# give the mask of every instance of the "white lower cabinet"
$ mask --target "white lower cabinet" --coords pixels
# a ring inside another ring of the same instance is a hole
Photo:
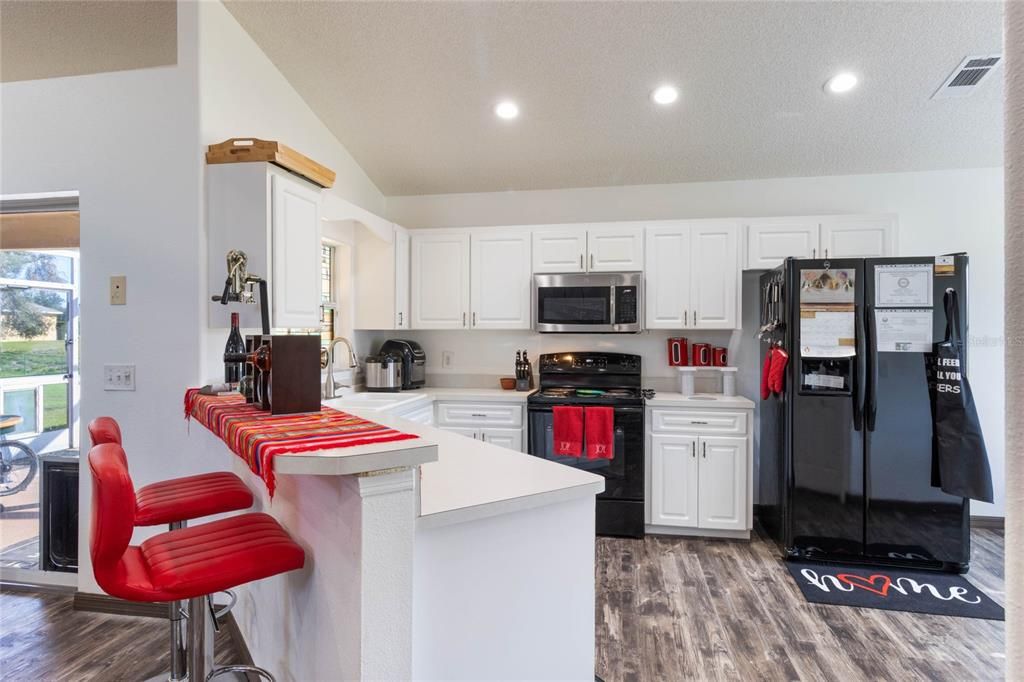
[[[648,532],[718,535],[728,537],[748,537],[752,524],[752,443],[746,426],[751,420],[748,411],[702,409],[698,411],[657,407],[648,409],[647,421],[649,425],[647,463],[647,516]],[[716,435],[716,424],[731,424],[730,435]]]
[[[435,404],[435,423],[438,428],[520,452],[523,452],[524,440],[524,404],[520,402],[512,403],[500,403],[496,402],[478,403],[447,401],[440,401]]]

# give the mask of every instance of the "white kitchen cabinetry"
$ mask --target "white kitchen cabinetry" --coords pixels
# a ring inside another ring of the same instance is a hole
[[[781,264],[786,257],[803,258],[859,258],[897,256],[898,225],[895,215],[836,215],[751,219],[746,221],[747,254],[745,264],[746,269],[771,269]]]
[[[528,228],[501,230],[479,230],[471,233],[470,297],[471,303],[471,327],[475,329],[529,329],[531,324],[531,236]]]
[[[749,432],[750,410],[689,409],[648,406],[647,421],[649,425],[647,461],[647,532],[747,538],[752,527],[752,443]]]
[[[524,444],[524,406],[522,402],[510,403],[477,403],[440,401],[435,404],[435,423],[439,428],[521,452]]]
[[[646,231],[646,328],[651,329],[736,329],[739,324],[739,285],[740,273],[739,250],[739,226],[736,221],[671,221],[648,227]]]
[[[410,270],[411,246],[408,230],[393,224],[390,233],[382,235],[365,226],[357,225],[355,231],[354,277],[355,281],[354,329],[392,329],[399,330],[411,328],[410,307]]]
[[[320,188],[269,163],[209,164],[207,171],[208,270],[211,293],[220,294],[227,274],[225,261],[228,250],[240,250],[246,253],[248,272],[260,276],[268,281],[271,326],[277,328],[318,328],[320,324],[320,283],[319,270],[321,241]],[[227,327],[229,312],[240,312],[242,328],[260,328],[260,306],[237,305],[223,306],[212,301],[209,305],[209,323],[211,327]]]
[[[750,220],[747,224],[747,259],[746,268],[751,269],[773,269],[782,263],[786,257],[803,258],[815,258],[820,251],[819,236],[819,219],[812,218],[771,218]]]
[[[821,248],[818,258],[865,258],[884,257],[896,255],[897,225],[894,216],[830,216],[822,219],[821,228]]]
[[[468,231],[424,230],[413,234],[411,240],[411,278],[410,283],[411,297],[412,329],[464,329],[469,327],[470,299],[470,236]]]
[[[643,270],[643,226],[633,223],[609,223],[592,225],[571,225],[535,228],[533,232],[533,273],[607,272],[638,271]]]

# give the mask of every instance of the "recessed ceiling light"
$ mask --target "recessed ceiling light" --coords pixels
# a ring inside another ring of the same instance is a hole
[[[500,118],[507,120],[509,120],[517,118],[519,114],[519,108],[517,104],[510,100],[504,100],[497,104],[494,110],[495,114]]]
[[[679,91],[676,87],[669,85],[664,85],[655,89],[651,94],[651,98],[656,104],[665,105],[671,104],[677,101],[679,97]]]
[[[848,72],[841,72],[829,79],[825,86],[827,91],[836,94],[840,94],[848,92],[855,88],[858,83],[858,79],[855,74]]]

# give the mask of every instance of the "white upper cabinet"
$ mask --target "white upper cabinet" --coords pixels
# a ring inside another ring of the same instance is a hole
[[[706,529],[731,530],[744,530],[748,528],[747,520],[750,503],[747,498],[747,439],[742,437],[704,436],[699,439],[699,488],[702,492],[699,499],[699,527]]]
[[[228,250],[241,250],[247,254],[247,272],[267,279],[270,296],[268,303],[272,328],[319,328],[321,295],[319,271],[321,243],[320,188],[268,163],[244,163],[240,164],[215,164],[207,167],[208,274],[210,294],[220,294],[227,276],[225,260]],[[228,327],[229,312],[240,312],[242,328],[260,328],[260,305],[223,305],[211,302],[209,306],[209,323],[211,327]]]
[[[272,176],[272,207],[273,283],[272,292],[275,327],[311,328],[320,326],[321,295],[319,266],[321,245],[320,191],[306,183],[276,174]]]
[[[693,222],[691,229],[691,258],[690,262],[691,284],[691,297],[690,326],[699,329],[733,329],[739,327],[739,284],[740,276],[739,253],[739,224],[729,221]]]
[[[407,230],[395,225],[395,243],[394,264],[395,272],[395,306],[393,318],[395,329],[411,329],[410,296],[411,240]]]
[[[471,233],[471,283],[470,287],[471,313],[470,326],[475,329],[529,329],[531,325],[531,235],[528,227],[508,230],[479,230]]]
[[[748,220],[747,225],[747,255],[746,268],[751,269],[771,269],[780,265],[786,257],[805,258],[815,258],[821,251],[819,241],[819,220],[815,218],[768,218]]]
[[[668,526],[699,527],[699,479],[701,474],[697,458],[698,436],[687,437],[659,435],[652,435],[648,479],[651,487],[647,523]],[[709,490],[709,496],[714,492]]]
[[[829,216],[822,218],[821,229],[821,248],[818,258],[860,258],[883,257],[897,255],[897,224],[894,216]]]
[[[466,231],[421,230],[414,233],[411,239],[411,291],[412,325],[414,329],[463,329],[469,326],[470,291],[469,286],[470,260],[470,234]]]
[[[713,220],[709,221],[667,221],[648,227],[646,233],[646,327],[650,329],[736,329],[739,324],[739,283],[740,275],[739,252],[739,223],[734,221]]]
[[[411,329],[410,306],[410,238],[407,229],[392,224],[390,231],[382,234],[358,222],[354,229],[355,244],[354,273],[355,288],[354,307],[354,329]]]
[[[674,224],[648,228],[646,232],[646,260],[645,277],[646,329],[684,329],[687,325],[690,306],[690,229],[684,222]]]
[[[631,223],[613,223],[590,226],[587,231],[587,268],[589,272],[626,272],[643,270],[643,251],[644,243],[643,226]]]
[[[541,227],[533,229],[532,269],[533,273],[553,273],[586,272],[587,231],[584,225],[570,225],[550,228]]]

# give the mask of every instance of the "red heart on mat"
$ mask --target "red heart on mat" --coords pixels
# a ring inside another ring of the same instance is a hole
[[[880,574],[873,575],[868,578],[853,574],[837,574],[837,579],[847,584],[885,597],[891,584],[891,580],[888,576]],[[881,583],[880,587],[876,586],[876,583]]]

